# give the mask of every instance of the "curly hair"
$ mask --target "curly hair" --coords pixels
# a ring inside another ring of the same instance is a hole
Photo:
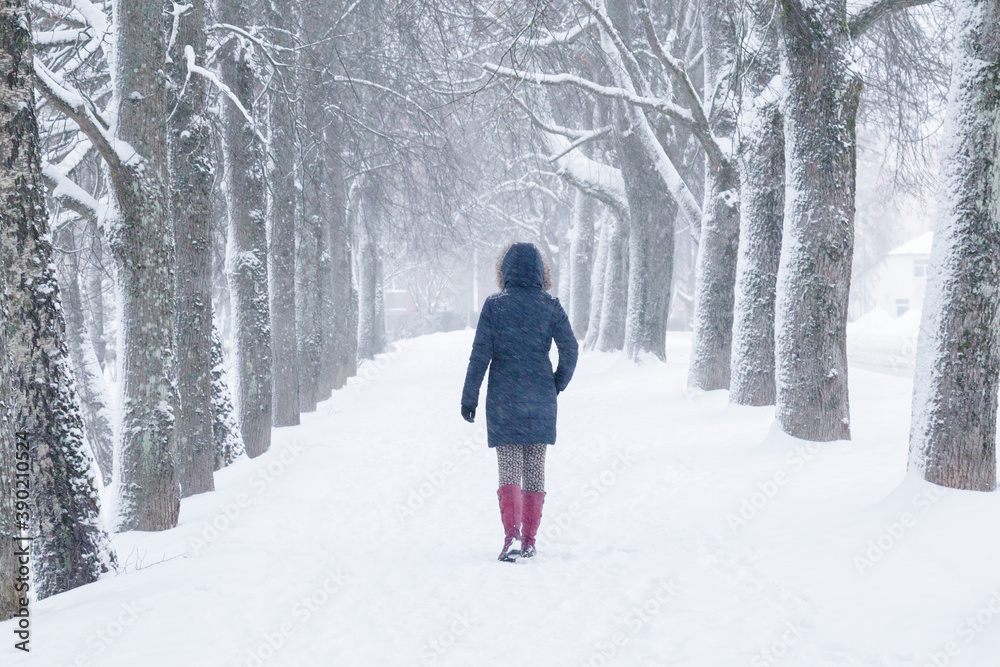
[[[504,289],[503,270],[503,261],[507,253],[516,242],[512,242],[503,247],[496,260],[496,278],[499,289]],[[542,289],[547,290],[552,289],[551,271],[548,263],[539,251],[543,265],[543,282]]]

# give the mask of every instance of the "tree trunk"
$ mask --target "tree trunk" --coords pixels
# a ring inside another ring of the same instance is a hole
[[[304,109],[306,128],[313,139],[310,143],[311,149],[302,156],[305,180],[303,194],[303,208],[306,212],[300,225],[299,238],[302,248],[297,269],[299,277],[297,298],[303,311],[299,314],[300,389],[303,411],[315,411],[317,402],[326,398],[333,384],[332,376],[335,359],[328,349],[329,341],[334,336],[331,298],[332,280],[329,274],[331,268],[329,238],[330,213],[328,204],[330,184],[326,157],[325,134],[328,121],[322,100],[323,89],[319,66],[314,62],[310,65],[316,72],[310,80],[309,96]]]
[[[603,217],[592,271],[593,279],[591,287],[591,294],[590,315],[587,326],[587,333],[583,343],[583,348],[588,351],[595,348],[601,325],[601,319],[603,308],[604,289],[607,266],[608,249],[610,244],[611,218],[615,215],[609,208]]]
[[[359,352],[357,332],[359,327],[360,315],[360,302],[359,293],[355,280],[357,276],[352,276],[349,299],[348,323],[350,335],[346,336],[346,355],[347,361],[346,378],[356,376],[359,363]],[[349,260],[354,266],[353,249],[349,253]]]
[[[1000,0],[960,0],[956,6],[957,26],[949,106],[942,146],[939,203],[917,357],[910,438],[910,466],[923,472],[925,479],[940,486],[992,492],[996,487],[996,419],[1000,349],[997,326],[1000,306],[1000,87]]]
[[[595,347],[601,351],[617,351],[622,349],[624,345],[625,324],[627,312],[628,288],[629,236],[628,222],[618,216],[611,216],[604,223],[609,226],[607,254],[605,264],[601,321]]]
[[[845,3],[829,0],[806,4],[798,0],[782,0],[780,27],[785,132],[786,182],[782,252],[777,279],[775,314],[776,365],[776,415],[785,433],[802,439],[824,441],[850,438],[846,341],[846,326],[853,245],[856,151],[855,123],[861,84],[853,69]]]
[[[571,260],[570,255],[571,240],[569,236],[564,236],[559,234],[558,270],[556,294],[566,309],[568,309],[570,301]]]
[[[104,487],[112,482],[114,436],[112,406],[109,392],[86,331],[79,285],[80,268],[79,261],[79,250],[75,243],[73,225],[67,223],[58,234],[58,245],[68,250],[61,254],[58,264],[67,342],[76,387],[81,404],[85,435],[98,464]]]
[[[359,316],[358,325],[358,359],[372,359],[385,348],[384,312],[381,308],[382,298],[381,265],[378,230],[381,220],[377,218],[379,206],[367,192],[360,194],[361,200],[357,211],[355,229],[357,248]]]
[[[325,137],[324,145],[326,182],[324,187],[325,203],[329,208],[327,215],[329,223],[329,240],[330,320],[327,357],[333,361],[330,370],[331,390],[343,387],[352,368],[356,368],[355,347],[357,326],[356,319],[352,319],[351,246],[351,234],[348,222],[346,196],[339,137],[330,131]]]
[[[324,252],[319,256],[318,281],[322,288],[320,293],[318,302],[320,359],[316,391],[318,401],[326,400],[331,396],[335,382],[337,361],[335,345],[336,338],[334,308],[335,298],[333,292],[334,287],[331,242],[332,227],[330,206],[325,204],[319,239]],[[331,188],[324,176],[324,191]]]
[[[92,582],[107,568],[107,537],[101,527],[95,465],[83,437],[83,424],[73,384],[48,225],[40,163],[39,135],[33,91],[31,34],[28,2],[9,1],[0,15],[0,77],[3,103],[0,107],[0,163],[5,167],[0,186],[0,282],[5,288],[2,375],[3,410],[14,407],[1,426],[6,432],[0,439],[3,450],[0,491],[6,496],[0,503],[7,505],[17,492],[10,473],[26,472],[20,455],[29,454],[31,495],[1,519],[5,538],[15,533],[34,536],[30,543],[34,590],[38,600]],[[10,539],[4,539],[0,557],[4,579],[12,580],[18,568],[11,566]],[[0,583],[0,618],[11,615],[9,582]],[[29,452],[14,448],[16,462],[11,461],[10,427]],[[15,513],[32,511],[31,516],[23,519]]]
[[[705,390],[729,389],[735,281],[739,233],[739,175],[732,156],[725,155],[720,163],[707,165],[700,241],[696,261],[695,298],[691,363],[687,385]],[[730,7],[721,0],[711,0],[705,4],[702,25],[705,43],[704,99],[708,108],[712,110],[712,133],[730,145],[735,137],[734,71],[738,41]]]
[[[152,0],[115,0],[116,23],[114,93],[118,117],[118,138],[128,143],[142,159],[138,166],[108,168],[115,188],[116,218],[109,229],[109,245],[114,256],[119,300],[119,355],[120,418],[116,456],[118,488],[117,526],[119,530],[163,530],[175,527],[180,507],[175,423],[178,405],[174,353],[174,246],[168,207],[168,145],[165,122],[169,108],[161,64],[166,51],[161,2]]]
[[[268,218],[270,222],[270,306],[273,360],[273,419],[275,427],[298,425],[300,411],[296,319],[296,219],[298,187],[296,124],[298,116],[295,98],[298,91],[294,49],[297,30],[297,6],[293,0],[268,0],[268,24],[272,29],[276,46],[285,48],[283,59],[294,65],[276,73],[269,97],[269,112],[273,165],[268,190]]]
[[[629,203],[630,218],[628,244],[628,292],[624,339],[626,355],[637,361],[643,353],[651,353],[661,360],[665,360],[666,325],[673,272],[674,219],[677,207],[654,168],[650,165],[634,135],[630,135],[619,142],[618,154]]]
[[[586,340],[590,318],[592,265],[594,248],[594,226],[598,201],[577,190],[575,199],[571,234],[569,272],[570,293],[568,302],[570,322],[574,332],[579,340]]]
[[[298,258],[296,264],[297,277],[296,286],[296,296],[299,325],[297,329],[299,364],[299,381],[300,407],[303,412],[313,412],[318,402],[322,360],[322,352],[320,344],[324,326],[320,316],[323,286],[319,272],[324,251],[322,230],[323,222],[319,205],[322,185],[317,168],[312,176],[313,183],[309,189],[314,196],[307,214],[300,222],[297,244]]]
[[[107,345],[105,334],[105,314],[103,284],[104,284],[103,249],[104,240],[95,218],[88,221],[87,232],[91,249],[90,257],[85,270],[86,292],[86,304],[89,321],[87,328],[93,349],[101,369],[105,369]]]
[[[780,84],[774,77],[777,67],[758,67],[745,76],[750,79],[741,113],[740,178],[741,183],[739,252],[737,267],[731,371],[730,401],[737,404],[757,406],[774,404],[776,395],[774,362],[775,346],[774,333],[775,289],[781,249],[784,197],[784,136],[777,89]],[[758,63],[769,62],[768,53],[777,58],[776,50],[762,50],[757,53]]]
[[[235,393],[239,427],[247,453],[253,459],[270,448],[272,419],[272,383],[271,328],[269,315],[267,242],[265,214],[264,149],[258,137],[259,128],[248,120],[231,100],[224,103],[224,144],[228,213],[227,271],[232,302],[235,369]],[[231,39],[221,57],[222,79],[255,120],[258,110],[254,105],[256,83],[250,46],[238,39]],[[220,22],[238,26],[249,25],[253,12],[248,0],[222,0],[219,4]]]
[[[206,9],[204,0],[190,0],[188,11],[178,18],[168,68],[172,84],[171,113],[167,124],[170,137],[171,212],[176,250],[176,337],[178,388],[180,407],[176,422],[179,472],[182,497],[214,490],[214,458],[212,428],[212,248],[211,229],[213,172],[211,123],[207,108],[207,81],[200,75],[188,75],[186,48],[203,55],[206,50]]]
[[[214,462],[214,470],[218,470],[230,464],[245,451],[238,429],[231,398],[229,387],[226,381],[226,374],[222,343],[217,329],[213,325],[212,332],[212,427]]]

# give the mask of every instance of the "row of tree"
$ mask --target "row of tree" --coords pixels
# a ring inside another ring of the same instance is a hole
[[[845,325],[854,243],[857,125],[861,119],[884,132],[897,157],[911,156],[940,100],[946,35],[922,0],[879,0],[849,9],[845,0],[649,3],[645,0],[334,2],[315,0],[36,0],[13,0],[0,16],[3,154],[0,367],[0,534],[15,536],[15,434],[24,433],[31,445],[34,582],[40,598],[91,581],[113,564],[98,499],[107,484],[113,530],[161,530],[175,526],[181,497],[213,489],[213,472],[239,455],[259,456],[269,448],[272,426],[292,425],[385,346],[385,280],[450,262],[477,266],[512,237],[534,239],[557,274],[558,289],[584,346],[663,358],[671,300],[681,300],[693,315],[692,388],[727,389],[736,404],[775,405],[782,429],[797,437],[824,441],[850,437]],[[943,151],[942,208],[914,402],[913,461],[933,482],[968,488],[994,488],[997,375],[997,154],[998,0],[960,0],[948,138]],[[0,583],[0,618],[9,613],[15,600],[9,578]],[[0,571],[13,571],[13,541],[0,544]],[[108,377],[117,382],[118,400],[109,398]]]
[[[0,401],[5,411],[0,426],[0,572],[13,572],[14,535],[31,535],[34,591],[42,598],[91,581],[116,563],[101,518],[101,487],[108,487],[110,530],[163,530],[176,526],[181,498],[213,489],[213,472],[245,452],[253,458],[269,450],[272,427],[293,425],[356,372],[358,358],[371,358],[385,347],[382,289],[386,236],[395,231],[405,247],[432,218],[444,231],[452,227],[450,192],[460,183],[445,104],[451,93],[435,93],[424,50],[442,46],[412,9],[386,2],[312,2],[308,0],[195,0],[182,4],[154,0],[17,0],[0,13],[0,59],[6,90],[2,105],[3,204]],[[30,526],[15,524],[16,433],[25,434],[31,452]],[[17,601],[12,576],[0,583],[0,618],[7,618]],[[108,377],[117,383],[118,400],[110,398]]]
[[[688,385],[705,390],[729,389],[731,402],[748,405],[776,405],[778,419],[786,433],[810,440],[848,439],[850,434],[846,347],[846,328],[853,247],[857,129],[865,74],[884,82],[895,69],[909,67],[910,46],[882,46],[885,33],[907,28],[921,47],[941,50],[926,22],[901,10],[926,2],[880,0],[849,10],[846,1],[803,3],[793,1],[670,3],[653,8],[644,0],[570,0],[541,7],[528,1],[490,26],[497,49],[465,59],[498,78],[535,127],[540,149],[557,174],[579,192],[572,225],[567,295],[574,325],[586,332],[586,344],[601,349],[624,349],[633,359],[649,352],[663,359],[666,321],[674,276],[675,237],[693,248],[693,348]],[[869,94],[868,106],[883,110],[895,104],[882,90]],[[596,206],[607,210],[595,251],[592,244]],[[941,81],[930,77],[914,105],[933,97]],[[882,48],[894,57],[876,58]]]
[[[561,282],[575,330],[586,332],[586,346],[663,357],[668,298],[686,296],[676,286],[674,239],[694,239],[693,347],[688,385],[703,389],[727,389],[734,404],[773,405],[783,431],[808,440],[850,439],[846,327],[854,243],[858,120],[880,130],[904,182],[937,165],[919,159],[934,117],[945,113],[934,243],[914,381],[910,465],[929,481],[949,487],[993,491],[996,487],[996,428],[1000,358],[997,323],[1000,303],[1000,4],[994,0],[964,0],[942,7],[911,10],[927,0],[879,0],[856,6],[838,0],[674,3],[652,9],[644,0],[576,0],[540,7],[530,2],[491,24],[494,60],[472,52],[465,62],[493,74],[535,129],[540,161],[577,192]],[[594,247],[595,219],[601,228]]]

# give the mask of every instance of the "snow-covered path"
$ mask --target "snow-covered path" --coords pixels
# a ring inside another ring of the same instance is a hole
[[[258,666],[565,665],[816,666],[988,665],[1000,654],[1000,574],[997,494],[937,493],[930,486],[904,476],[910,388],[905,379],[852,370],[853,441],[817,445],[794,440],[772,430],[773,410],[727,406],[725,392],[686,392],[687,337],[669,337],[669,363],[632,364],[615,355],[585,354],[570,389],[560,397],[560,442],[548,451],[547,492],[537,560],[510,565],[494,561],[501,542],[494,454],[486,449],[483,416],[472,426],[460,419],[458,404],[472,333],[467,331],[417,338],[362,368],[361,376],[295,427],[276,430],[271,452],[217,473],[217,492],[184,500],[179,527],[160,534],[124,534],[114,541],[127,572],[33,605],[31,656],[13,650],[12,623],[0,624],[0,665],[189,667]]]

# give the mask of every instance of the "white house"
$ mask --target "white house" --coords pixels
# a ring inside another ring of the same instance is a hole
[[[927,232],[889,252],[879,267],[870,294],[875,302],[875,306],[890,314],[898,317],[909,311],[922,309],[933,233]]]
[[[912,377],[915,361],[917,340],[931,248],[932,233],[925,233],[888,253],[869,275],[863,312],[857,313],[847,328],[847,351],[850,365],[884,373]],[[862,304],[855,301],[856,308]]]

